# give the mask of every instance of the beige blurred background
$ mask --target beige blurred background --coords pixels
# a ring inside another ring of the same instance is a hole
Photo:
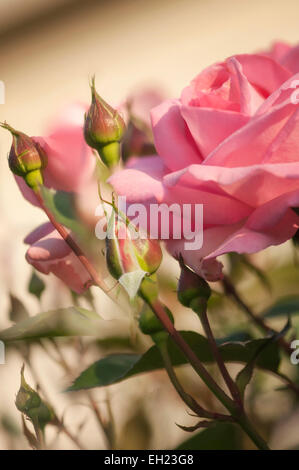
[[[114,103],[121,101],[138,85],[157,84],[166,90],[169,95],[177,96],[182,88],[205,66],[232,54],[265,49],[276,39],[281,39],[294,43],[299,41],[298,19],[299,15],[299,0],[56,0],[0,0],[0,80],[4,81],[6,88],[6,103],[0,106],[0,121],[6,120],[15,127],[31,135],[38,135],[45,132],[49,118],[67,103],[78,100],[89,101],[89,77],[95,73],[97,78],[97,88],[102,95]],[[33,313],[39,310],[37,303],[26,294],[26,285],[31,271],[24,261],[25,248],[22,243],[24,236],[45,218],[42,214],[23,200],[7,167],[6,155],[9,149],[10,139],[6,132],[0,132],[0,313],[7,311],[7,284],[11,285],[13,292],[22,299]],[[12,358],[10,363],[0,367],[0,411],[7,407],[19,418],[18,414],[14,411],[13,398],[18,386],[20,358]],[[168,437],[164,437],[164,445],[171,445],[182,436],[174,426]],[[9,324],[5,312],[0,321],[1,328]],[[45,309],[49,307],[50,295],[43,300]],[[61,305],[70,303],[68,299],[61,298]],[[7,445],[2,441],[0,432],[0,449]],[[95,442],[91,438],[91,446],[96,446]],[[159,446],[157,436],[155,446]]]

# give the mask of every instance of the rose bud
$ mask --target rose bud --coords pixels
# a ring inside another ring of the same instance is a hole
[[[91,147],[97,150],[102,160],[109,168],[117,164],[120,158],[120,144],[126,128],[124,121],[120,114],[100,97],[96,91],[94,78],[91,85],[92,101],[90,108],[85,116],[84,133],[86,143]]]
[[[179,280],[177,293],[178,295],[178,299],[181,304],[189,308],[192,308],[196,313],[200,313],[202,308],[206,308],[207,302],[211,294],[211,289],[209,285],[205,280],[190,269],[186,266],[182,260],[180,260],[181,274]]]
[[[26,383],[24,376],[24,364],[21,370],[21,385],[19,390],[17,394],[15,403],[18,410],[23,413],[36,425],[42,430],[43,430],[46,424],[52,422],[55,418],[55,414],[53,410],[50,405],[45,402],[40,398],[39,394]]]
[[[108,269],[114,278],[119,279],[123,274],[139,270],[142,270],[148,274],[153,274],[158,268],[162,260],[162,251],[160,246],[158,240],[146,238],[142,238],[131,223],[126,223],[121,215],[116,214],[114,209],[108,223],[106,242],[106,257]]]
[[[11,132],[13,140],[8,159],[9,166],[12,172],[17,175],[23,177],[28,186],[32,189],[34,189],[43,184],[43,179],[42,170],[47,166],[47,157],[45,153],[41,148],[38,143],[35,143],[33,139],[21,132],[17,131],[5,123],[0,125]]]

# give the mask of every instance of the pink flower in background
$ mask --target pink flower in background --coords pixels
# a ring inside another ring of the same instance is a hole
[[[26,260],[39,271],[44,274],[52,273],[60,279],[72,290],[79,294],[88,289],[92,283],[90,276],[76,256],[54,228],[51,223],[46,223],[37,228],[26,237],[24,242],[30,245],[26,253]]]
[[[134,93],[130,94],[119,110],[123,115],[127,125],[127,130],[122,143],[122,158],[125,161],[134,156],[150,154],[153,152],[153,138],[151,130],[150,115],[150,110],[162,102],[166,98],[165,93],[159,88],[147,87],[134,91]]]
[[[299,205],[299,108],[291,100],[293,80],[299,80],[299,49],[277,44],[269,54],[237,55],[207,68],[201,73],[183,90],[180,99],[167,100],[152,110],[152,124],[158,156],[132,160],[128,167],[112,176],[111,182],[119,195],[125,195],[129,204],[139,202],[149,205],[153,203],[204,204],[204,244],[199,251],[184,250],[184,240],[168,240],[167,249],[174,255],[182,254],[186,262],[196,271],[211,281],[221,278],[221,264],[216,261],[216,257],[228,252],[253,253],[272,245],[280,244],[292,237],[298,228],[299,218],[291,208]]]
[[[47,155],[48,159],[47,167],[43,172],[45,182],[45,186],[59,190],[74,192],[80,192],[91,180],[95,166],[95,159],[90,148],[85,144],[83,133],[84,114],[87,108],[86,106],[80,103],[75,103],[65,108],[55,119],[49,129],[49,135],[45,137],[35,137],[34,140],[39,143]],[[27,200],[35,205],[37,205],[33,192],[26,184],[22,178],[17,176],[16,179],[22,193]]]
[[[151,86],[152,87],[144,87],[137,90],[128,97],[127,102],[130,106],[130,110],[133,116],[142,121],[150,127],[150,110],[154,107],[161,103],[165,98],[165,94],[162,89]]]
[[[39,143],[47,155],[47,166],[43,172],[45,187],[76,193],[80,215],[92,223],[93,219],[90,213],[86,208],[86,201],[83,205],[83,196],[87,193],[86,197],[90,196],[91,188],[93,198],[89,200],[93,211],[99,200],[95,201],[95,182],[93,177],[95,166],[95,159],[90,148],[85,142],[83,132],[84,114],[87,107],[77,102],[67,107],[58,115],[49,128],[49,137],[35,137],[34,140]],[[31,245],[26,254],[26,260],[39,271],[45,274],[53,273],[74,291],[78,293],[85,291],[90,283],[90,278],[78,259],[51,224],[47,223],[35,230],[25,238],[25,243]],[[25,198],[34,205],[39,205],[35,198],[34,192],[27,186],[23,178],[16,176],[16,180],[21,191]]]
[[[267,55],[278,62],[283,66],[293,73],[299,72],[299,45],[292,47],[288,44],[284,42],[278,41],[273,44],[271,50],[266,52],[266,56]]]

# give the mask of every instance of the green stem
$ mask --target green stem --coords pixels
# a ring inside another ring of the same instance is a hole
[[[231,377],[222,358],[217,344],[212,331],[208,318],[206,308],[203,308],[197,313],[201,321],[202,326],[204,330],[210,345],[219,369],[226,384],[232,396],[241,409],[243,409],[243,403],[241,395],[238,387]]]
[[[168,333],[184,354],[196,372],[223,405],[230,411],[235,412],[235,404],[231,398],[222,390],[212,377],[185,340],[175,328],[168,316],[159,300],[155,300],[153,303],[148,303]]]
[[[191,410],[196,412],[194,409],[193,403],[193,399],[185,392],[182,386],[178,380],[173,368],[172,365],[169,355],[167,347],[167,341],[162,341],[157,344],[158,347],[160,351],[164,364],[166,370],[168,374],[170,380],[172,384],[176,390],[178,394],[182,399],[189,407]]]
[[[237,420],[240,426],[246,433],[251,439],[259,450],[271,450],[263,438],[259,435],[250,422],[244,412]]]
[[[208,411],[203,408],[197,403],[193,397],[186,392],[179,381],[172,365],[168,350],[167,339],[166,337],[165,341],[160,341],[156,343],[162,357],[165,369],[172,384],[178,394],[187,406],[193,411],[200,417],[211,419],[225,421],[231,421],[232,418],[228,415],[225,415]]]

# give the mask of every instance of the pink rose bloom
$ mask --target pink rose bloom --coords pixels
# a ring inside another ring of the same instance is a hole
[[[51,223],[46,223],[37,228],[26,237],[24,242],[30,245],[26,253],[26,260],[39,271],[44,274],[52,273],[60,279],[72,290],[79,294],[83,293],[92,283],[90,276],[76,256],[54,228]]]
[[[119,195],[125,195],[129,204],[139,202],[149,207],[150,203],[183,204],[203,204],[203,218],[204,228],[202,249],[195,250],[185,250],[185,240],[170,239],[166,242],[168,250],[175,256],[181,253],[186,263],[209,280],[218,280],[221,276],[221,264],[215,260],[218,256],[228,252],[251,253],[259,251],[271,245],[278,245],[292,237],[298,229],[299,218],[291,208],[299,205],[299,106],[291,99],[294,92],[294,81],[299,80],[299,47],[292,48],[281,44],[267,54],[238,55],[206,68],[182,92],[180,99],[167,100],[152,110],[151,116],[155,142],[158,156],[132,160],[127,168],[113,175],[111,182]]]
[[[50,127],[48,136],[44,137],[34,137],[34,140],[39,143],[47,155],[48,159],[47,166],[43,172],[45,186],[59,190],[79,193],[89,182],[92,176],[95,166],[95,159],[90,148],[85,142],[83,132],[84,114],[87,108],[86,106],[80,103],[75,103],[66,107],[56,118]],[[33,192],[26,184],[22,178],[17,176],[16,179],[18,185],[25,198],[34,205],[38,205]]]

